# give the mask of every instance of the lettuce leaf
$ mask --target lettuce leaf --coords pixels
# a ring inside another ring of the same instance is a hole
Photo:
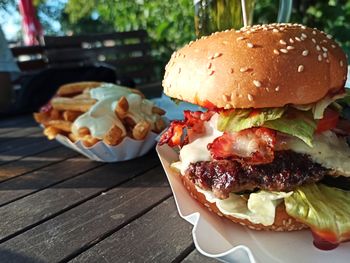
[[[293,192],[293,194],[285,198],[286,213],[309,226],[317,235],[330,242],[337,243],[350,239],[350,192],[341,190],[337,188],[329,187],[322,184],[313,184],[300,187]]]
[[[312,147],[312,143],[314,132],[318,124],[311,117],[309,112],[302,112],[295,110],[289,110],[286,115],[281,118],[271,121],[265,122],[263,126],[271,129],[275,130],[291,135],[300,139],[305,142],[308,146]]]
[[[237,132],[247,128],[264,126],[263,125],[266,121],[273,120],[280,118],[283,114],[285,110],[284,108],[268,108],[259,110],[245,109],[241,109],[235,110],[229,113],[230,114],[224,113],[220,113],[217,126],[218,130],[221,131]]]

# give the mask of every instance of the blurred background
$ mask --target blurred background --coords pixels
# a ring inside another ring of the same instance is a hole
[[[164,66],[173,50],[194,39],[194,8],[192,0],[179,0],[175,1],[155,0],[148,1],[144,0],[57,0],[53,1],[47,0],[33,0],[38,19],[42,26],[45,35],[71,35],[105,33],[117,31],[127,31],[141,29],[146,29],[150,37],[152,48],[152,55],[155,61],[157,78],[161,79]],[[291,21],[301,23],[311,27],[316,27],[334,36],[348,54],[350,54],[350,0],[324,0],[320,1],[312,0],[294,0]],[[18,5],[18,0],[0,0],[0,23],[7,39],[13,45],[23,45],[22,18]],[[269,0],[257,0],[254,15],[254,23],[260,23],[275,22],[278,10],[277,1]]]

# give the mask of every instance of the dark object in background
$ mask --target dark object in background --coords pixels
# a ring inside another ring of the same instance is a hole
[[[121,77],[118,79],[114,68],[110,67],[107,65],[95,65],[93,66],[69,67],[55,67],[44,69],[34,75],[24,76],[19,84],[21,87],[16,91],[16,95],[15,101],[9,110],[0,114],[8,116],[8,115],[33,112],[38,110],[42,105],[46,104],[55,93],[60,86],[67,83],[83,81],[99,81],[104,82],[117,83],[121,85],[125,85],[133,88],[135,85],[131,79]]]

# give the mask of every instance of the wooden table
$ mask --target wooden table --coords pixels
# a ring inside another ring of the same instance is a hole
[[[21,116],[0,121],[0,262],[158,262],[215,262],[199,254],[194,247],[191,232],[192,226],[179,217],[169,185],[155,151],[137,159],[120,163],[106,164],[92,161],[61,145],[54,141],[48,141],[42,134],[41,128],[36,125],[30,116]]]

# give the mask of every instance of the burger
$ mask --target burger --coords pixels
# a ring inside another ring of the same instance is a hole
[[[203,111],[185,111],[183,120],[174,120],[160,138],[159,145],[166,144],[178,151],[180,160],[171,165],[181,177],[183,183],[192,196],[215,213],[232,221],[257,230],[290,231],[310,228],[318,248],[329,249],[350,239],[350,150],[347,140],[350,125],[344,113],[349,99],[344,87],[347,74],[347,57],[331,36],[321,31],[298,24],[268,24],[218,32],[190,43],[174,53],[166,67],[163,85],[165,94],[176,100],[189,102],[201,106]]]

